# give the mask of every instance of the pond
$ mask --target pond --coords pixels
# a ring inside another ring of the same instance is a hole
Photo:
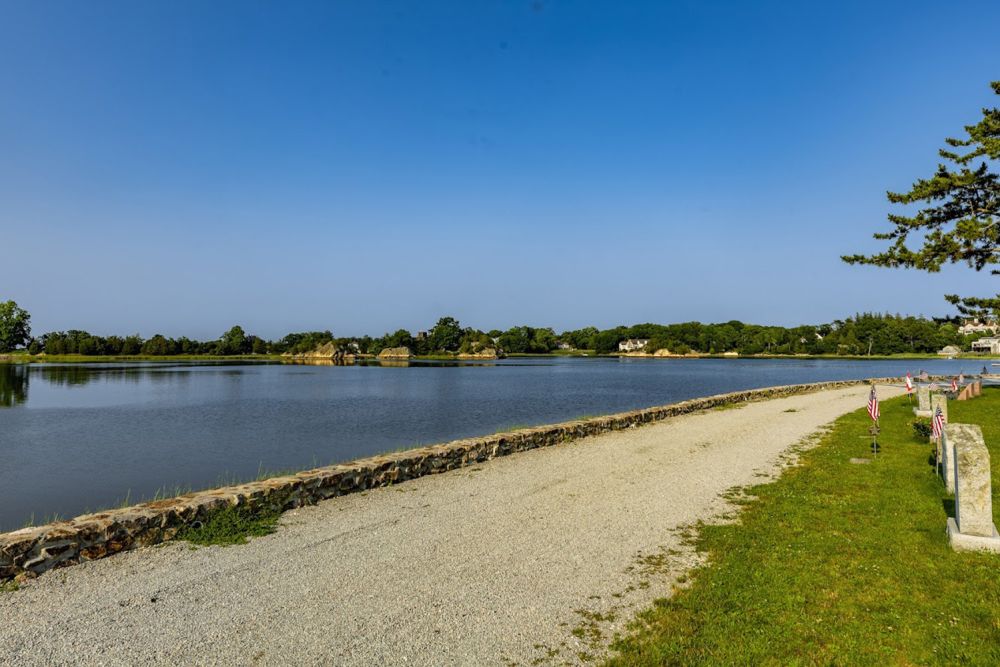
[[[509,429],[658,405],[705,395],[773,385],[918,373],[922,368],[933,374],[977,373],[984,364],[975,360],[635,359],[553,357],[470,363],[411,363],[407,366],[319,366],[274,364],[184,363],[0,364],[0,532],[58,515],[64,518],[118,504],[254,478],[261,473],[309,468],[384,452]]]

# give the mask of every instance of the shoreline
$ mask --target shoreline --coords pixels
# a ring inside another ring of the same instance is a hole
[[[169,498],[77,516],[72,519],[0,533],[0,582],[20,578],[31,578],[52,569],[98,559],[141,546],[149,546],[172,540],[182,529],[205,522],[214,513],[233,507],[245,508],[253,514],[279,513],[332,498],[473,465],[520,452],[659,422],[683,415],[731,406],[833,389],[855,387],[871,383],[899,385],[899,377],[786,385],[719,394],[655,407],[510,431],[399,451],[235,485],[197,491]]]
[[[923,353],[888,355],[768,355],[762,354],[742,356],[715,354],[660,355],[641,353],[510,353],[503,358],[512,359],[580,358],[597,359],[630,359],[674,361],[681,360],[803,360],[884,361],[924,360],[1000,362],[1000,356],[964,354],[948,357],[932,353]],[[57,363],[62,364],[108,363],[179,362],[191,363],[208,362],[288,363],[300,364],[333,361],[319,358],[311,359],[292,359],[282,354],[242,355],[185,355],[163,356],[137,355],[58,355],[44,356],[16,353],[12,354],[0,354],[0,363],[33,364]],[[390,359],[384,360],[395,363],[417,361],[445,361],[486,363],[503,359],[501,358],[448,355],[422,355],[401,359]],[[372,355],[360,355],[357,362],[350,362],[343,365],[376,365],[379,359]]]

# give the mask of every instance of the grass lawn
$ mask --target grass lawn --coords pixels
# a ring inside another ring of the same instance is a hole
[[[881,455],[871,465],[850,464],[850,457],[869,457],[870,440],[863,438],[870,423],[864,408],[840,419],[818,446],[803,453],[800,466],[787,470],[778,481],[752,488],[737,524],[701,527],[696,546],[708,554],[708,564],[696,571],[690,585],[640,615],[633,635],[617,642],[611,665],[714,664],[828,665],[1000,664],[1000,555],[956,553],[948,545],[944,526],[954,508],[930,462],[931,445],[913,434],[911,408],[904,397],[882,403]],[[1000,524],[1000,389],[986,389],[979,399],[949,404],[951,422],[980,424],[992,455],[994,515]]]

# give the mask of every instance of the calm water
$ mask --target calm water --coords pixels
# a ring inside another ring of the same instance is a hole
[[[16,529],[33,516],[37,522],[54,514],[66,517],[119,503],[127,496],[134,501],[152,497],[159,489],[200,488],[257,476],[259,471],[308,468],[399,448],[494,432],[511,426],[550,423],[582,416],[616,412],[740,389],[825,380],[900,375],[925,369],[932,374],[977,373],[984,364],[966,360],[847,361],[825,360],[674,360],[571,358],[535,359],[464,365],[413,364],[408,367],[193,364],[0,365],[0,530]]]

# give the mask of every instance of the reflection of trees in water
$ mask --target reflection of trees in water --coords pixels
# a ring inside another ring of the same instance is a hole
[[[58,385],[69,386],[85,385],[98,380],[138,383],[142,380],[149,380],[155,382],[166,382],[180,378],[187,380],[190,374],[186,369],[168,368],[154,366],[148,367],[135,366],[127,367],[116,367],[112,366],[102,367],[74,365],[61,365],[57,366],[37,365],[32,370],[47,382]]]
[[[50,383],[61,385],[85,385],[94,379],[93,371],[89,368],[77,366],[41,366],[34,369],[36,374],[40,375],[42,379]]]
[[[28,384],[28,374],[26,366],[18,364],[0,364],[0,407],[10,407],[23,403],[27,400]]]

